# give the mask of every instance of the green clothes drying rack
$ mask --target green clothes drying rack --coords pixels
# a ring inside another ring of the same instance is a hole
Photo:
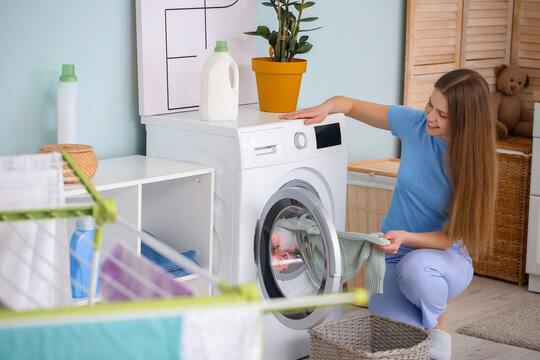
[[[355,289],[351,291],[332,294],[303,296],[293,298],[261,299],[260,292],[256,284],[249,283],[233,286],[221,280],[154,238],[138,230],[119,216],[113,199],[103,198],[73,160],[67,153],[62,153],[62,159],[73,172],[95,203],[85,206],[69,206],[51,209],[37,209],[0,211],[0,223],[62,219],[71,219],[90,216],[95,219],[96,227],[93,242],[94,254],[92,260],[90,284],[88,290],[88,306],[69,306],[60,308],[16,311],[0,309],[0,345],[6,345],[2,337],[6,330],[11,335],[10,329],[14,330],[25,328],[93,322],[113,318],[142,318],[166,316],[182,311],[213,309],[230,306],[239,306],[256,307],[261,313],[311,311],[316,307],[335,306],[345,304],[366,305],[369,295],[365,289]],[[119,224],[135,234],[158,252],[166,253],[169,258],[191,272],[197,274],[216,286],[221,293],[214,296],[188,296],[134,301],[102,302],[96,301],[95,296],[99,265],[99,252],[103,244],[103,230],[106,224]]]

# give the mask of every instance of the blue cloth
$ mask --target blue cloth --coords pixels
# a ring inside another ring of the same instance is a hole
[[[163,269],[169,272],[172,276],[179,277],[191,274],[179,265],[173,262],[152,248],[142,241],[141,242],[141,254],[159,266]],[[181,253],[186,257],[198,265],[195,259],[196,255],[196,250],[191,250]],[[155,236],[148,232],[143,230],[147,234],[155,238]]]
[[[44,360],[94,360],[98,359],[133,360],[157,359],[174,360],[180,359],[182,323],[182,317],[168,317],[130,320],[108,321],[69,323],[60,325],[38,326],[26,326],[0,329],[0,359],[21,360],[39,359]]]
[[[447,146],[446,142],[439,137],[433,137],[426,132],[427,121],[425,112],[402,106],[390,106],[388,113],[388,119],[392,134],[399,137],[402,142],[402,151],[397,180],[391,202],[386,215],[381,223],[381,231],[385,233],[391,230],[404,230],[412,232],[429,232],[441,230],[447,221],[449,214],[448,203],[453,191],[451,184],[443,164],[444,154]]]

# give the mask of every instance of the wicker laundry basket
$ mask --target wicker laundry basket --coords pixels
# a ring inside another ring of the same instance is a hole
[[[323,324],[309,330],[311,341],[311,351],[310,360],[350,360],[373,359],[429,359],[429,345],[432,337],[426,330],[376,314],[355,316],[336,321]]]
[[[497,141],[498,171],[498,187],[495,212],[495,230],[493,246],[491,253],[473,260],[474,270],[476,274],[487,276],[516,283],[521,286],[527,282],[528,276],[525,271],[528,223],[531,165],[532,139],[523,137],[510,136],[503,141]]]

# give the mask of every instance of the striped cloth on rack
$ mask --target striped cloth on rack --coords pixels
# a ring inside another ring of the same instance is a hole
[[[149,309],[139,317],[133,316],[126,320],[120,311],[101,315],[89,314],[86,320],[59,320],[60,324],[40,326],[36,325],[7,328],[0,328],[0,359],[20,360],[25,359],[58,360],[68,359],[87,360],[105,359],[126,360],[145,360],[149,359],[172,360],[220,360],[224,359],[247,360],[261,359],[261,349],[262,340],[261,327],[262,311],[258,306],[240,305],[221,305],[216,304],[174,315],[155,315],[161,311],[159,307]]]
[[[120,242],[115,244],[111,252],[104,262],[101,268],[101,293],[104,299],[111,301],[132,300],[193,295],[193,291],[181,282],[175,280],[175,278],[156,264],[144,257],[138,256],[124,245]]]

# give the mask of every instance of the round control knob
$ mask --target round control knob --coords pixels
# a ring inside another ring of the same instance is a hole
[[[297,132],[294,136],[294,143],[297,149],[301,149],[307,146],[307,139],[305,133],[301,132]]]

